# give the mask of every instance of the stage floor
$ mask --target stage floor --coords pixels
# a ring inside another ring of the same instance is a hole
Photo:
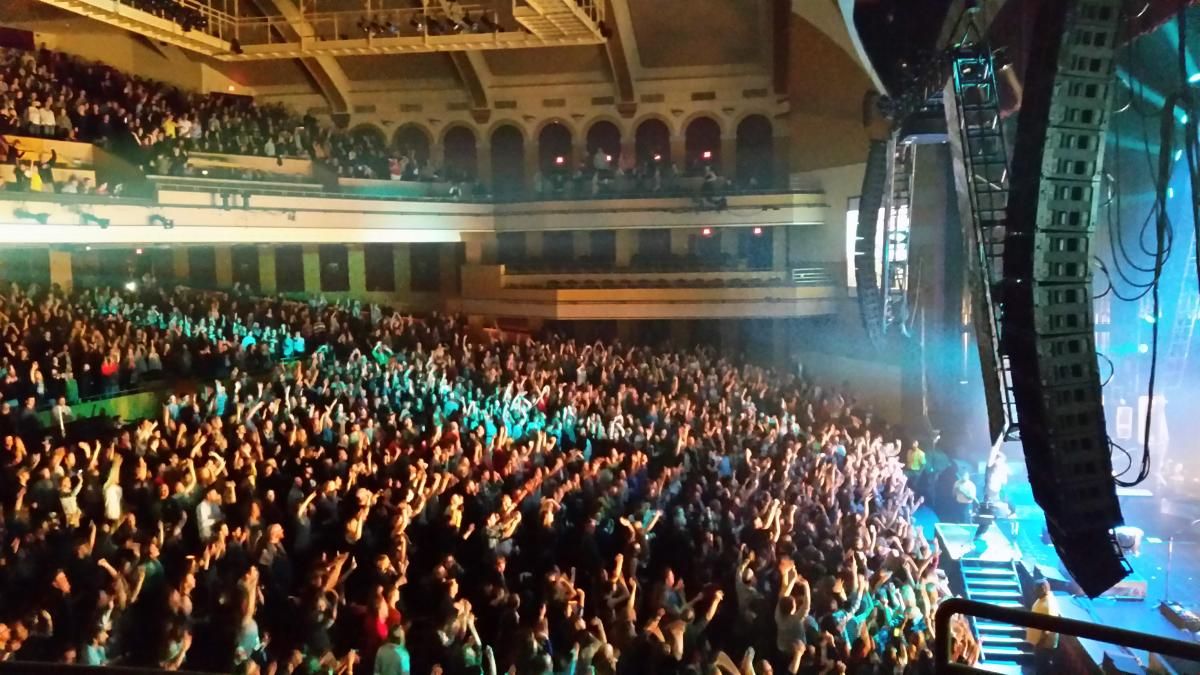
[[[1136,573],[1146,580],[1148,590],[1146,600],[1089,599],[1060,596],[1060,609],[1068,617],[1189,641],[1195,638],[1171,624],[1158,610],[1159,603],[1166,597],[1200,614],[1200,529],[1188,527],[1186,522],[1162,516],[1158,511],[1157,497],[1128,497],[1121,500],[1126,523],[1144,530],[1145,534],[1139,556],[1127,558]],[[1005,496],[1015,505],[1020,525],[1016,543],[1027,567],[1031,562],[1048,574],[1061,574],[1059,558],[1052,545],[1043,543],[1041,538],[1045,523],[1044,515],[1034,501],[1027,481],[1018,482],[1017,468],[1023,473],[1023,467],[1014,466],[1014,477]],[[1167,585],[1168,539],[1175,537],[1168,591]],[[1102,657],[1106,646],[1084,643],[1092,655]],[[1148,656],[1143,652],[1135,654],[1146,664]],[[1200,663],[1197,668],[1187,672],[1200,673]]]

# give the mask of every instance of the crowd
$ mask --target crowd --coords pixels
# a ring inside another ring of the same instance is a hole
[[[101,379],[159,369],[180,387],[155,418],[85,433],[61,423],[42,430],[26,401],[0,409],[0,659],[139,665],[229,672],[422,674],[427,673],[929,673],[933,611],[948,591],[937,572],[938,550],[911,521],[921,502],[907,485],[894,433],[850,397],[799,376],[739,362],[708,349],[664,350],[545,337],[508,342],[473,338],[460,319],[436,316],[421,321],[371,305],[329,305],[148,288],[137,295],[14,288],[3,300],[5,399],[63,393],[53,376],[99,367]],[[956,659],[971,661],[977,651],[964,624],[953,635]],[[188,374],[202,381],[193,391],[183,385]]]
[[[362,176],[369,170],[380,177],[387,176],[388,151],[366,137],[321,127],[311,115],[298,116],[281,105],[260,105],[249,97],[215,93],[201,94],[182,90],[164,83],[127,74],[108,66],[44,48],[32,51],[0,47],[0,133],[93,142],[128,156],[151,173],[184,174],[187,152],[209,152],[281,158],[298,157],[327,163],[344,176]]]

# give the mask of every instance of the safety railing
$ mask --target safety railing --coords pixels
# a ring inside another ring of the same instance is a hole
[[[1200,645],[1165,637],[1071,619],[996,606],[963,598],[951,598],[941,604],[935,616],[936,638],[935,662],[937,675],[956,674],[972,675],[976,674],[985,675],[991,672],[983,668],[951,663],[951,620],[958,615],[1093,640],[1200,663]]]

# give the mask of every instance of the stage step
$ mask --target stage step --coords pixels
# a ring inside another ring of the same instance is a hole
[[[979,578],[968,581],[973,588],[986,589],[998,589],[1009,590],[1012,588],[1020,588],[1010,580],[1001,578]]]
[[[1032,651],[1021,647],[1016,647],[996,645],[985,647],[983,650],[987,661],[996,660],[1016,660],[1032,655]]]
[[[998,635],[994,635],[986,633],[982,633],[979,639],[985,651],[989,650],[993,647],[1008,647],[1021,648],[1027,644],[1022,637]]]
[[[977,630],[982,634],[995,635],[1024,635],[1026,630],[1022,627],[978,619],[975,622]]]
[[[964,593],[967,598],[999,607],[1018,609],[1024,609],[1022,586],[1013,561],[972,559],[968,558],[960,561]],[[1031,647],[1024,641],[1025,633],[1023,628],[985,620],[975,619],[973,623],[976,636],[979,640],[982,659],[981,666],[991,671],[1019,673],[1021,665],[1032,660]],[[1011,671],[1000,671],[997,667],[1012,667]]]
[[[998,662],[994,663],[986,662],[981,662],[974,665],[974,669],[984,671],[984,673],[994,673],[997,675],[1021,675],[1025,673],[1025,669],[1018,663],[1010,663]]]
[[[1019,591],[1013,590],[977,589],[969,586],[968,594],[972,599],[987,602],[991,602],[1009,600],[1020,602],[1023,596]]]
[[[1012,574],[1011,563],[1007,563],[1008,567],[982,566],[978,567],[968,566],[964,563],[962,570],[964,575],[971,576],[988,577],[1007,578]]]

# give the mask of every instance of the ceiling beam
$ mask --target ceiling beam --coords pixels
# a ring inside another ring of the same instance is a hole
[[[491,97],[490,93],[491,73],[484,56],[481,52],[468,51],[450,52],[453,64],[459,76],[471,99],[473,110],[484,110],[491,108]]]
[[[641,66],[628,0],[607,0],[608,26],[611,33],[605,45],[606,54],[618,96],[618,106],[623,115],[632,116],[637,104],[636,82]]]
[[[351,112],[350,83],[348,78],[333,56],[324,55],[298,58],[302,65],[313,79],[334,114]],[[298,7],[289,0],[252,0],[253,4],[265,15],[269,16],[276,13],[286,19],[286,24],[277,24],[293,34],[284,37],[289,40],[304,41],[310,39],[314,34],[313,29],[304,18]]]

